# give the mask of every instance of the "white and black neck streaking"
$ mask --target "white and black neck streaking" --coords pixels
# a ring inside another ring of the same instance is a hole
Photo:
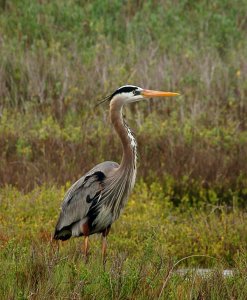
[[[111,97],[110,102],[110,118],[116,132],[121,140],[123,152],[121,162],[119,167],[116,171],[111,179],[112,190],[111,190],[114,195],[114,201],[112,201],[110,205],[112,213],[114,219],[118,218],[121,211],[124,207],[130,193],[133,189],[136,177],[137,147],[137,143],[135,138],[131,130],[128,126],[123,117],[122,111],[123,107],[126,103],[127,98],[134,95],[133,93],[138,87],[124,86],[116,91]]]
[[[113,100],[110,104],[110,115],[111,121],[121,141],[123,151],[122,158],[118,172],[123,176],[126,177],[126,180],[129,181],[129,188],[130,188],[128,192],[130,192],[134,185],[136,174],[137,149],[137,143],[133,133],[123,118],[122,110],[125,103],[122,100],[122,95],[120,94],[115,96]]]

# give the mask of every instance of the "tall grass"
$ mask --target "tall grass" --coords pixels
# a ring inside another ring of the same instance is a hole
[[[0,1],[0,264],[0,299],[61,299],[115,299],[246,299],[246,270],[247,130],[247,76],[246,4],[244,0],[180,1],[163,0],[113,1],[100,0],[84,1],[71,0]],[[77,239],[57,245],[50,241],[58,213],[58,208],[65,191],[71,183],[94,165],[104,160],[121,160],[121,148],[109,122],[107,105],[94,108],[97,101],[127,82],[146,88],[178,91],[183,95],[177,99],[160,101],[154,99],[127,107],[125,113],[131,127],[135,129],[139,147],[138,182],[123,215],[113,227],[109,240],[108,260],[104,271],[100,258],[100,242],[96,237],[91,239],[89,264],[85,265],[81,254],[81,241]],[[175,271],[181,267],[209,267],[215,270],[205,278],[192,273],[183,276]],[[234,269],[234,276],[224,278],[221,271],[226,268]]]
[[[173,203],[162,194],[162,187],[154,183],[150,189],[145,183],[137,185],[136,190],[131,197],[124,213],[114,225],[108,239],[108,256],[104,270],[101,259],[101,242],[98,236],[90,236],[90,259],[86,265],[82,253],[82,239],[74,239],[56,244],[51,239],[61,198],[66,188],[46,187],[38,188],[29,193],[24,194],[10,187],[0,190],[0,278],[0,299],[25,299],[29,298],[42,299],[46,297],[53,299],[65,298],[76,299],[144,299],[168,299],[245,299],[247,290],[246,281],[246,251],[247,247],[246,232],[246,213],[236,207],[232,209],[222,206],[203,204],[196,208],[192,208],[185,202],[179,209],[174,207]],[[212,272],[203,276],[192,271],[182,274],[176,271],[184,267],[195,268],[202,267],[211,268]],[[233,269],[232,277],[223,277],[223,269]]]
[[[163,179],[168,175],[180,181],[184,176],[196,179],[206,186],[216,183],[219,189],[229,187],[234,190],[245,184],[246,172],[245,158],[247,149],[246,122],[246,63],[245,54],[247,49],[245,25],[244,2],[212,1],[191,2],[179,1],[175,5],[173,1],[128,1],[124,4],[120,1],[93,1],[81,3],[77,1],[46,1],[39,2],[25,1],[2,2],[0,22],[1,43],[0,48],[0,96],[1,158],[0,179],[1,185],[12,184],[30,191],[35,185],[50,181],[64,184],[68,179],[76,178],[100,160],[111,159],[119,160],[120,149],[116,141],[108,148],[113,135],[108,128],[107,108],[94,109],[96,101],[122,84],[131,83],[145,87],[177,91],[183,95],[176,101],[151,101],[147,104],[138,104],[128,108],[126,113],[139,138],[140,150],[143,159],[140,168],[140,176],[150,180]],[[152,159],[154,152],[160,160]]]

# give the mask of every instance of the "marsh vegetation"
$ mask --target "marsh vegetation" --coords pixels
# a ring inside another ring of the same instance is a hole
[[[246,1],[172,1],[168,0],[148,1],[66,1],[62,0],[48,1],[0,1],[0,265],[0,299],[100,299],[131,299],[185,299],[246,299],[247,291],[247,231],[246,205],[247,197],[247,68]],[[109,252],[105,270],[101,267],[99,237],[92,237],[89,263],[84,265],[81,253],[81,239],[75,239],[58,245],[50,242],[63,194],[71,183],[96,164],[105,160],[120,161],[121,147],[109,122],[107,105],[95,106],[98,100],[125,83],[135,84],[141,87],[181,92],[182,96],[176,99],[156,100],[132,105],[125,110],[126,117],[138,140],[139,161],[137,184],[122,217],[114,224],[109,240]],[[207,277],[180,275],[175,272],[178,267],[197,268],[213,268],[214,272]],[[220,274],[223,269],[234,269],[234,276],[225,278]]]

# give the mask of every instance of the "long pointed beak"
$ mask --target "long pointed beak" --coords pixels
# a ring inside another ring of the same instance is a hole
[[[181,94],[172,92],[167,92],[151,90],[150,90],[145,89],[141,91],[141,95],[143,95],[145,97],[167,97],[178,96]]]

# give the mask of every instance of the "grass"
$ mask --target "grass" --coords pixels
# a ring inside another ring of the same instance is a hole
[[[157,253],[153,253],[151,258],[144,255],[142,258],[134,260],[127,255],[123,254],[115,254],[107,264],[105,272],[102,267],[101,261],[97,258],[85,265],[82,262],[82,257],[77,254],[71,254],[68,250],[62,254],[53,250],[47,251],[47,247],[37,246],[33,246],[27,254],[19,254],[15,252],[13,262],[9,267],[13,274],[14,278],[5,277],[2,297],[7,299],[14,298],[19,298],[26,299],[29,297],[39,299],[46,297],[50,299],[66,298],[75,299],[96,299],[100,294],[101,299],[150,299],[151,296],[157,299],[160,294],[163,283],[167,283],[159,299],[191,299],[200,297],[203,299],[245,299],[246,291],[246,272],[242,267],[243,259],[239,261],[234,277],[230,278],[223,278],[220,272],[223,268],[222,264],[217,265],[217,267],[210,276],[204,278],[196,276],[179,276],[175,272],[166,280],[171,267],[171,262],[169,262],[163,257],[157,258]],[[70,248],[69,251],[74,251],[74,248]]]
[[[194,126],[188,119],[183,126],[177,126],[177,112],[178,106],[174,104],[174,113],[166,120],[152,113],[145,118],[141,117],[135,120],[130,116],[131,127],[136,129],[140,159],[138,174],[142,178],[150,183],[157,180],[164,183],[176,187],[175,198],[181,198],[185,189],[194,188],[189,193],[193,194],[206,187],[214,189],[217,198],[224,198],[229,204],[232,200],[232,194],[242,195],[242,203],[246,198],[246,181],[247,167],[245,163],[245,158],[247,154],[247,138],[246,131],[236,131],[235,123],[228,122],[227,126],[212,127]],[[105,111],[99,119],[93,118],[93,112],[84,113],[81,120],[73,114],[65,116],[63,125],[49,115],[38,117],[34,115],[24,115],[20,113],[4,111],[0,120],[0,146],[2,150],[0,154],[1,165],[0,166],[1,184],[13,184],[22,190],[29,191],[36,186],[48,182],[56,184],[63,184],[67,181],[75,180],[93,166],[101,161],[108,160],[120,161],[121,147],[110,125]],[[160,160],[153,160],[154,156]]]
[[[181,1],[161,0],[131,1],[107,0],[78,1],[74,0],[4,1],[0,1],[0,259],[1,267],[0,299],[65,299],[97,299],[100,294],[102,299],[151,299],[200,299],[245,299],[247,294],[246,279],[246,261],[247,139],[246,98],[247,94],[246,59],[247,48],[245,0]],[[109,249],[106,270],[102,268],[100,257],[100,240],[96,237],[92,237],[89,263],[85,265],[81,253],[81,239],[59,244],[59,249],[50,240],[64,193],[71,183],[97,163],[106,160],[120,161],[121,147],[110,126],[107,106],[94,107],[99,99],[126,83],[138,85],[145,88],[179,91],[182,96],[172,101],[152,100],[127,107],[125,111],[129,125],[136,131],[139,154],[138,183],[124,213],[114,226],[109,237]],[[191,274],[177,275],[176,268],[197,267],[213,268],[213,273],[205,278]],[[224,278],[220,271],[229,268],[234,270],[234,277]]]
[[[27,194],[21,193],[17,190],[9,187],[1,190],[0,197],[0,217],[1,221],[0,234],[1,246],[0,250],[1,278],[0,295],[2,299],[9,299],[34,297],[38,299],[43,297],[58,298],[91,299],[101,295],[102,299],[149,299],[153,297],[157,298],[165,281],[165,287],[160,299],[191,299],[191,297],[203,297],[209,299],[217,295],[218,299],[225,298],[243,299],[247,290],[246,281],[246,252],[247,248],[246,231],[246,212],[237,208],[231,209],[221,206],[211,206],[197,208],[181,206],[176,208],[168,198],[164,199],[160,193],[161,186],[148,187],[146,184],[139,182],[123,215],[114,225],[108,240],[108,256],[105,271],[101,262],[100,240],[98,236],[92,236],[90,240],[90,254],[89,263],[85,265],[81,250],[83,239],[74,239],[58,244],[51,241],[52,234],[58,213],[58,208],[65,188],[49,187],[38,188]],[[213,267],[213,273],[205,278],[194,275],[179,275],[175,272],[179,267]],[[234,278],[224,278],[220,275],[221,269],[234,269]],[[191,255],[196,256],[183,259]],[[174,266],[181,259],[180,263]]]
[[[29,191],[36,186],[48,182],[63,184],[74,179],[97,163],[104,160],[119,160],[120,146],[114,139],[109,150],[109,142],[114,138],[109,124],[107,108],[103,107],[95,108],[96,101],[123,84],[132,83],[140,86],[181,92],[182,97],[172,101],[160,101],[152,100],[147,104],[137,104],[127,108],[126,114],[136,132],[143,163],[138,174],[145,180],[154,181],[158,176],[162,182],[169,175],[179,182],[186,176],[197,180],[201,184],[227,192],[229,188],[243,194],[247,173],[245,158],[247,154],[246,117],[246,54],[247,49],[245,25],[245,1],[238,1],[237,5],[224,1],[179,2],[176,6],[172,1],[141,1],[137,3],[128,0],[124,6],[120,1],[92,1],[82,4],[77,1],[48,1],[36,2],[25,0],[21,4],[17,1],[3,2],[0,20],[1,45],[0,50],[0,116],[0,183],[14,185],[23,190]],[[160,158],[160,162],[152,160],[153,152]]]

